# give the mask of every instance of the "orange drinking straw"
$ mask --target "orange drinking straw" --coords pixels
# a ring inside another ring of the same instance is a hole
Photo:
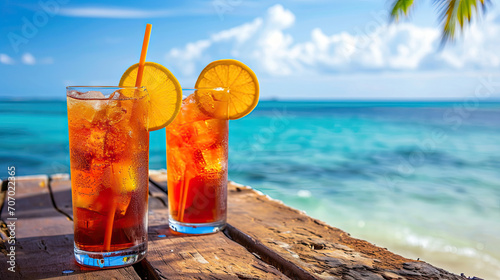
[[[146,57],[151,31],[152,24],[147,24],[141,53],[136,82],[136,88],[141,86],[144,68]],[[104,242],[104,251],[110,251],[114,219],[117,206],[117,202],[112,198],[110,210],[107,217],[105,233]],[[112,196],[118,195],[119,191],[117,190],[119,182],[115,179],[113,165],[111,165],[111,186],[115,192]]]
[[[148,47],[151,31],[152,26],[151,24],[147,24],[142,47],[138,70],[135,87],[140,87],[142,82],[143,73]]]
[[[114,218],[117,205],[113,198],[111,202],[111,207],[108,214],[106,224],[105,234],[104,241],[104,251],[106,252],[110,251],[111,247],[111,241],[113,228]],[[116,195],[118,194],[114,194],[112,195]]]
[[[111,242],[113,227],[114,220],[117,204],[115,197],[118,193],[119,192],[115,190],[120,186],[117,186],[118,183],[115,177],[114,168],[113,169],[113,164],[111,164],[111,176],[110,180],[111,188],[113,192],[112,198],[110,202],[111,206],[109,210],[106,222],[106,226],[104,240],[104,251],[106,252],[110,251],[111,247]]]
[[[189,166],[186,166],[184,170],[184,179],[183,184],[181,188],[180,194],[181,202],[179,206],[179,214],[178,212],[180,222],[184,222],[184,217],[186,204],[188,192],[189,182],[191,178],[190,173],[188,170]]]

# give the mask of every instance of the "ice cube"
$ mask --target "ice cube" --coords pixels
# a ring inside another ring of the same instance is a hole
[[[227,160],[224,151],[225,147],[220,144],[215,144],[209,148],[202,151],[202,155],[204,160],[205,165],[204,169],[206,172],[213,173],[213,172],[217,173],[227,169]]]
[[[99,111],[105,110],[106,102],[104,99],[105,97],[101,92],[97,91],[90,91],[79,94],[78,98],[86,99],[86,101],[82,101],[82,111],[84,111],[86,119],[90,122],[94,122],[97,117],[102,117],[104,112],[99,113]]]
[[[197,121],[210,119],[210,117],[206,115],[203,111],[200,110],[200,100],[199,102],[195,100],[194,94],[192,94],[183,101],[183,104],[181,108],[181,113],[178,115],[182,114],[183,118],[183,122],[186,123]]]
[[[167,169],[169,170],[168,175],[170,180],[174,182],[180,181],[184,176],[184,175],[186,168],[186,162],[187,160],[186,153],[184,153],[178,149],[169,149],[167,152]]]
[[[199,147],[203,149],[208,147],[216,143],[219,139],[217,138],[218,134],[217,127],[213,125],[211,121],[215,120],[209,120],[207,121],[202,121],[194,122],[192,125],[196,133],[194,133],[194,137],[192,141]]]
[[[142,158],[142,160],[138,160],[134,158],[130,158],[120,161],[120,163],[113,163],[112,185],[117,198],[116,199],[116,207],[118,218],[128,213],[136,213],[137,209],[137,203],[142,200],[137,198],[137,196],[141,197],[142,195],[147,193],[148,177],[148,167],[147,162],[148,152],[144,151],[139,153],[138,158]],[[135,204],[131,205],[132,197],[135,197]]]
[[[79,98],[90,99],[105,99],[105,98],[104,94],[99,91],[88,91],[86,92],[80,92],[78,96]]]
[[[78,207],[88,209],[97,212],[105,212],[103,211],[108,202],[109,194],[106,193],[107,190],[105,186],[110,184],[105,180],[109,175],[109,168],[99,168],[96,166],[92,166],[92,171],[88,171],[72,170],[72,176],[74,192],[75,193],[73,202],[77,208]]]
[[[113,209],[112,204],[116,204],[115,207],[116,214],[115,219],[119,218],[125,214],[132,198],[132,193],[137,188],[137,184],[140,179],[131,167],[131,163],[111,166],[110,164],[104,162],[100,162],[96,159],[89,173],[75,171],[75,183],[78,188],[76,190],[77,193],[75,203],[77,207],[85,208],[100,213],[106,213]]]
[[[182,138],[182,142],[185,143],[192,143],[192,139],[196,136],[196,132],[197,133],[194,127],[189,125],[184,125],[186,126],[181,126],[176,132],[174,129],[173,133],[177,132],[179,137]]]
[[[201,169],[205,168],[207,164],[206,163],[203,154],[202,150],[198,149],[194,149],[192,155],[193,163],[200,169]]]
[[[94,127],[90,132],[90,136],[87,140],[87,145],[86,145],[88,148],[92,153],[96,159],[103,159],[105,154],[105,149],[106,131],[97,127]]]
[[[117,90],[107,97],[108,99],[113,100],[118,100],[123,98],[123,97],[119,90]]]
[[[88,98],[79,99],[80,94],[76,99],[70,98],[68,100],[68,113],[71,117],[72,120],[76,121],[82,118],[90,123],[94,123],[103,117],[106,117],[107,100],[103,99],[86,99]],[[88,96],[97,96],[99,95],[94,93]],[[98,93],[102,95],[103,95],[99,92]]]
[[[116,195],[117,201],[116,200],[117,206],[116,211],[119,216],[123,216],[126,212],[131,200],[132,192],[136,190],[138,186],[139,180],[139,176],[136,172],[136,168],[133,168],[132,161],[127,164],[114,165],[114,173],[110,176],[114,176],[112,180],[113,187]]]
[[[110,125],[116,124],[117,123],[121,121],[125,116],[127,112],[126,108],[115,106],[113,107],[109,107],[107,111],[107,117],[110,121]]]
[[[75,90],[70,90],[72,91],[67,92],[67,95],[71,97],[76,97],[81,93]]]

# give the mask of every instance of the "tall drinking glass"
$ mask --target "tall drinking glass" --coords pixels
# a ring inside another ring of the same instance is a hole
[[[74,254],[77,262],[81,265],[95,267],[118,267],[132,264],[139,261],[145,256],[147,249],[148,155],[149,146],[148,117],[149,97],[145,88],[125,87],[67,87],[67,101],[71,170],[71,176],[74,228]]]
[[[166,128],[167,148],[167,164],[169,211],[169,225],[172,230],[183,233],[192,234],[203,234],[215,232],[220,230],[226,225],[227,199],[228,122],[227,114],[228,106],[226,99],[228,95],[224,89],[183,89],[184,98],[180,112],[174,121]]]

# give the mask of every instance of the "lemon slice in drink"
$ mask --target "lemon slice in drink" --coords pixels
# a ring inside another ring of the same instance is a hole
[[[195,86],[197,89],[208,88],[218,88],[225,89],[221,91],[207,90],[197,90],[195,97],[198,99],[202,110],[209,115],[217,117],[221,117],[218,102],[228,102],[229,106],[227,114],[227,118],[232,120],[241,118],[249,114],[257,105],[259,98],[259,86],[257,78],[253,71],[246,65],[236,60],[228,59],[214,61],[205,67],[199,76]],[[225,95],[224,91],[230,93]]]
[[[148,131],[152,131],[160,129],[171,123],[179,113],[182,100],[182,89],[179,83],[173,74],[168,69],[161,65],[153,62],[146,62],[144,68],[143,76],[141,86],[145,86],[150,96],[149,125]],[[135,86],[139,64],[137,63],[128,68],[120,79],[119,86]]]

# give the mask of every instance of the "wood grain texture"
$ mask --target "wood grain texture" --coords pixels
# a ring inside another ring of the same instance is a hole
[[[6,196],[8,185],[8,180],[0,180],[0,214],[1,212],[3,207],[4,201],[5,196]]]
[[[48,185],[48,176],[31,176],[29,177],[16,177],[16,194],[14,195],[15,201],[15,211],[14,215],[9,215],[8,207],[3,207],[0,215],[1,219],[7,223],[10,218],[17,218],[16,225],[16,238],[25,238],[65,234],[73,234],[73,226],[72,222],[55,210],[51,197]]]
[[[69,217],[72,221],[73,217],[72,201],[71,184],[69,174],[58,174],[50,177],[49,185],[52,197],[54,203],[54,207],[60,212]]]
[[[2,211],[5,199],[8,182],[8,180],[5,180],[1,181],[0,179],[0,214]],[[7,226],[0,216],[0,244],[4,245],[3,244],[3,241],[8,239],[8,230]]]
[[[166,182],[167,180],[166,175],[167,177],[166,171],[149,170],[149,179],[150,183],[149,188],[150,197],[156,198],[153,202],[150,198],[150,205],[153,203],[157,205],[159,206],[155,208],[163,208],[168,207],[168,199]],[[163,204],[158,205],[158,200]],[[150,207],[151,209],[155,207]]]
[[[465,279],[466,278],[453,274],[424,262],[408,259],[376,246],[366,241],[354,238],[347,233],[308,216],[302,212],[291,208],[252,189],[238,184],[230,183],[228,204],[229,208],[228,221],[234,228],[258,242],[247,247],[251,251],[263,246],[275,253],[305,270],[316,278],[339,279]]]
[[[47,176],[33,176],[29,177],[16,177],[16,201],[15,210],[16,241],[15,246],[16,260],[15,273],[8,271],[8,262],[11,244],[5,243],[0,248],[0,269],[2,279],[43,279],[47,278],[56,279],[60,278],[69,279],[107,279],[111,278],[122,279],[140,279],[133,267],[102,271],[98,270],[88,270],[77,265],[73,256],[73,222],[55,209],[50,193]],[[0,216],[9,224],[9,216],[4,208]]]
[[[167,192],[167,171],[165,170],[150,170],[149,173],[149,177],[151,182],[155,184],[158,188],[166,192]]]
[[[274,267],[262,261],[243,247],[229,239],[221,232],[215,234],[196,236],[174,234],[168,228],[168,209],[154,211],[150,216],[148,251],[147,259],[160,278],[173,279],[290,279]]]
[[[152,182],[150,182],[149,187],[149,191],[150,201],[149,199],[150,205],[150,209],[162,208],[166,208],[168,205],[168,197],[166,193],[163,189],[160,188]],[[151,205],[154,204],[153,206]]]

